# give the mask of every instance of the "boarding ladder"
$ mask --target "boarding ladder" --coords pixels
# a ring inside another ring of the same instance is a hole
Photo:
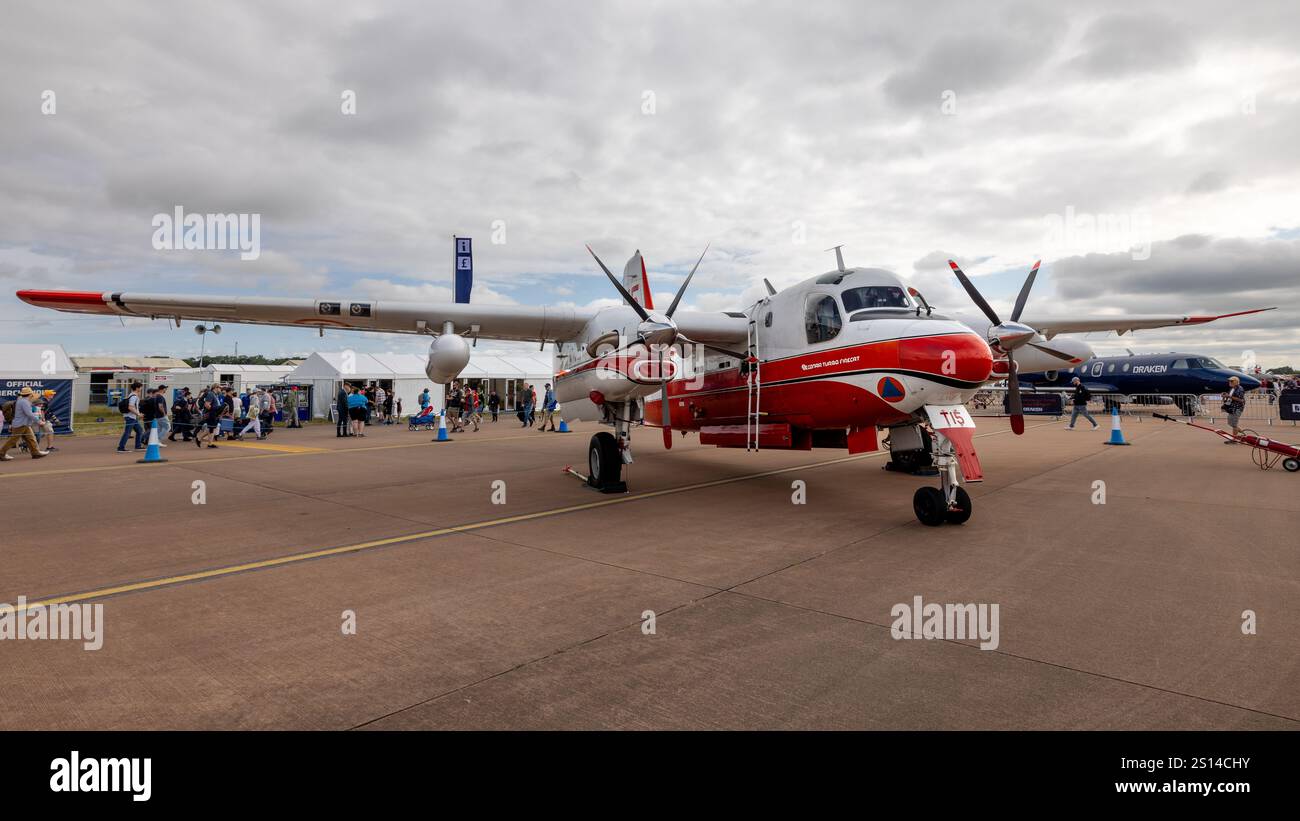
[[[765,301],[757,304],[750,316],[747,331],[747,343],[745,369],[747,381],[746,444],[746,450],[758,451],[761,425],[761,412],[760,408],[761,392],[761,369],[758,319]]]

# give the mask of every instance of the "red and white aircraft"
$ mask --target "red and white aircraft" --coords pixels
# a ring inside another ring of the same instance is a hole
[[[444,384],[456,378],[469,361],[471,338],[555,343],[555,390],[567,419],[596,418],[614,428],[590,439],[588,483],[605,492],[625,491],[621,466],[632,463],[631,430],[639,424],[662,427],[664,446],[671,447],[671,430],[698,431],[702,443],[726,447],[805,449],[831,447],[861,453],[879,449],[878,429],[886,429],[893,464],[905,469],[930,460],[938,468],[940,487],[920,487],[914,497],[914,512],[925,525],[966,522],[973,508],[961,482],[981,481],[982,471],[972,440],[974,421],[964,406],[988,381],[1009,378],[1014,428],[1023,431],[1015,367],[1046,370],[1089,359],[1092,350],[1080,340],[1057,339],[1058,334],[1195,324],[1219,318],[1179,316],[1020,320],[1038,265],[1026,280],[1009,321],[1003,322],[953,262],[953,270],[989,320],[980,329],[934,311],[921,294],[883,269],[846,268],[837,248],[837,269],[778,291],[767,282],[768,295],[740,312],[677,311],[703,253],[664,313],[653,309],[640,252],[627,262],[622,283],[592,251],[593,257],[625,300],[623,305],[597,309],[399,302],[326,298],[221,297],[165,294],[23,290],[17,296],[31,305],[71,312],[191,320],[432,335],[426,372],[431,380]]]

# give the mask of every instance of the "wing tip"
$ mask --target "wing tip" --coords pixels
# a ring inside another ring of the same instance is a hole
[[[38,307],[71,312],[111,314],[115,312],[108,305],[108,294],[101,292],[89,292],[25,289],[16,292],[16,296],[25,303]]]

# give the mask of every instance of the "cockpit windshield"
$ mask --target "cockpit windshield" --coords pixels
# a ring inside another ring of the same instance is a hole
[[[897,286],[866,286],[846,289],[842,294],[842,300],[847,312],[877,308],[909,308],[914,307],[903,289]]]

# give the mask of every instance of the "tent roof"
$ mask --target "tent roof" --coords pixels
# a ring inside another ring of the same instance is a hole
[[[351,354],[351,366],[345,376],[343,372],[343,352],[315,352],[291,373],[291,379],[334,379],[348,377],[359,379],[396,379],[411,378],[428,380],[425,371],[426,357],[407,353]],[[514,378],[549,379],[553,373],[550,355],[541,353],[535,355],[499,354],[472,352],[470,361],[460,376],[471,378]]]
[[[168,369],[180,367],[188,367],[188,363],[181,359],[167,356],[129,357],[122,356],[77,356],[72,358],[72,363],[78,371],[99,370],[128,370],[151,369]]]
[[[51,378],[72,379],[76,377],[76,370],[66,352],[60,345],[48,344],[29,344],[5,343],[0,345],[0,379],[34,379]],[[54,374],[43,372],[43,365],[49,360],[47,352],[53,352]]]

